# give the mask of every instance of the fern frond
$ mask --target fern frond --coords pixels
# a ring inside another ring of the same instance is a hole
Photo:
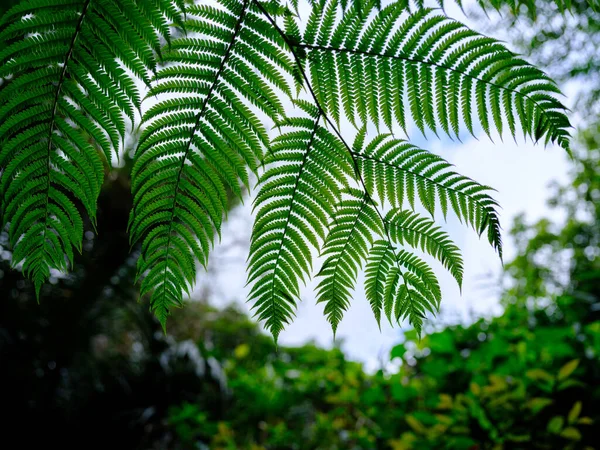
[[[491,188],[480,184],[451,170],[452,166],[439,156],[418,148],[402,140],[393,138],[389,135],[381,134],[376,137],[361,150],[353,150],[368,191],[379,198],[381,202],[387,202],[395,208],[402,209],[406,204],[413,210],[417,201],[433,216],[438,205],[445,218],[449,208],[453,210],[458,218],[475,229],[480,235],[486,231],[489,242],[502,257],[502,247],[499,218],[496,211],[497,203],[489,194]]]
[[[492,39],[481,36],[435,10],[420,7],[412,11],[407,0],[397,1],[383,8],[378,0],[311,0],[307,25],[301,24],[288,6],[277,1],[223,0],[200,4],[178,0],[24,0],[0,18],[0,211],[14,249],[13,259],[34,282],[37,292],[52,269],[65,270],[81,246],[85,213],[94,226],[97,200],[107,166],[122,147],[128,126],[140,113],[143,121],[131,175],[133,203],[129,224],[132,242],[141,246],[137,275],[143,279],[139,293],[150,296],[151,307],[164,327],[171,308],[180,305],[195,283],[198,264],[204,266],[228,209],[230,194],[240,197],[263,168],[255,201],[256,215],[250,248],[248,278],[255,312],[276,338],[294,314],[302,282],[312,275],[313,255],[325,257],[316,294],[335,332],[347,307],[360,270],[366,265],[366,294],[379,324],[382,312],[392,322],[407,319],[420,332],[425,314],[437,312],[442,292],[430,266],[403,246],[413,246],[439,259],[461,285],[464,266],[458,249],[435,223],[413,212],[421,205],[433,216],[438,208],[445,217],[449,209],[488,240],[501,256],[500,227],[491,189],[456,173],[444,159],[385,133],[366,140],[367,124],[387,128],[416,126],[424,133],[430,130],[458,137],[462,127],[474,135],[480,127],[489,136],[507,131],[569,148],[568,123],[554,82]],[[346,119],[360,128],[352,148],[338,125]],[[302,117],[287,117],[283,97],[302,110]],[[143,106],[139,87],[145,84],[148,92]],[[266,130],[270,122],[276,126],[272,140]],[[310,99],[297,99],[303,88]]]
[[[371,306],[372,311],[380,328],[381,314],[384,308],[384,304],[390,306],[387,316],[391,317],[391,305],[393,305],[393,299],[386,300],[385,296],[388,276],[391,270],[395,265],[395,260],[393,248],[387,240],[377,240],[369,251],[365,273],[365,295]]]
[[[283,327],[293,316],[299,294],[299,280],[305,281],[312,269],[312,259],[311,248],[319,250],[321,241],[325,238],[329,220],[334,215],[334,206],[340,201],[342,190],[352,175],[352,165],[349,156],[337,138],[321,125],[322,119],[319,111],[313,111],[309,118],[290,118],[285,121],[286,128],[290,129],[273,139],[271,151],[266,158],[267,171],[260,178],[260,190],[255,199],[255,208],[258,208],[253,229],[248,264],[248,283],[254,283],[248,298],[254,301],[254,308],[259,319],[265,321],[265,325],[276,339]]]
[[[383,236],[384,230],[382,222],[375,209],[368,194],[356,189],[348,189],[337,206],[321,251],[321,256],[326,258],[317,276],[323,277],[317,288],[317,303],[325,303],[324,313],[331,324],[335,336],[336,329],[350,303],[351,294],[355,286],[356,280],[366,258],[375,236]]]
[[[455,245],[446,233],[432,221],[417,214],[412,211],[395,209],[389,212],[385,218],[387,223],[391,239],[396,243],[400,245],[407,244],[414,248],[417,248],[429,254],[440,261],[450,272],[456,280],[459,286],[462,286],[463,270],[463,263],[459,248]]]
[[[73,246],[80,251],[84,224],[79,210],[83,208],[93,223],[95,219],[97,198],[104,178],[104,166],[118,150],[125,134],[126,116],[133,120],[135,110],[140,108],[140,97],[133,77],[117,63],[117,59],[139,77],[148,80],[150,72],[156,65],[155,55],[160,49],[160,38],[168,36],[168,27],[154,28],[156,22],[147,18],[149,13],[157,17],[170,10],[169,2],[138,2],[131,0],[26,0],[17,4],[0,19],[0,80],[0,204],[3,225],[10,223],[10,243],[14,249],[12,265],[23,263],[23,272],[31,278],[38,292],[53,268],[64,271],[73,260]],[[179,14],[173,8],[172,15]]]
[[[146,112],[143,119],[146,126],[139,140],[132,176],[134,203],[130,224],[132,242],[142,241],[142,251],[137,272],[144,276],[140,294],[151,294],[151,306],[163,325],[171,307],[181,305],[183,293],[188,293],[196,279],[196,260],[205,267],[215,231],[219,234],[223,217],[228,209],[226,188],[241,198],[241,185],[249,186],[248,168],[255,173],[264,150],[269,144],[267,132],[254,107],[273,119],[282,114],[283,108],[272,87],[285,92],[291,91],[284,76],[291,64],[283,49],[281,38],[271,30],[249,1],[222,0],[216,6],[194,5],[187,7],[185,27],[187,35],[172,41],[169,49],[163,51],[163,60],[170,64],[157,72],[149,95],[158,96],[159,101]]]
[[[378,12],[376,1],[364,2],[365,14],[359,14],[355,3],[344,14],[339,0],[330,0],[321,7],[314,6],[301,42],[293,45],[299,51],[306,52],[306,62],[318,100],[330,115],[337,120],[342,110],[350,121],[364,123],[368,120],[391,127],[394,123],[406,128],[409,116],[422,132],[427,128],[435,132],[441,129],[449,135],[458,134],[461,122],[474,135],[476,123],[490,136],[492,126],[502,133],[502,110],[512,134],[519,126],[524,134],[535,141],[554,142],[568,150],[570,124],[564,113],[566,108],[554,97],[560,92],[554,83],[543,73],[517,57],[496,40],[482,36],[435,10],[423,8],[410,14],[406,14],[406,5],[394,3]]]

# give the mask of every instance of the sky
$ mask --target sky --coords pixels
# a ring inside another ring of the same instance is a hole
[[[456,167],[457,171],[497,190],[495,197],[501,205],[500,217],[504,232],[504,255],[506,262],[515,256],[515,248],[507,233],[516,215],[525,212],[529,223],[543,217],[560,218],[546,206],[549,183],[555,180],[564,184],[568,179],[569,164],[565,152],[557,147],[537,145],[520,140],[517,144],[509,136],[502,141],[496,137],[492,143],[488,137],[479,132],[478,139],[463,137],[463,143],[432,137],[426,140],[416,132],[411,132],[412,143],[441,155]],[[467,322],[473,318],[500,313],[498,281],[502,267],[498,256],[484,238],[480,240],[476,233],[449,216],[447,224],[440,223],[463,252],[465,269],[462,293],[453,279],[439,263],[431,262],[439,278],[443,294],[441,314],[429,323]],[[209,293],[212,304],[223,305],[234,302],[249,312],[251,305],[245,302],[248,291],[246,287],[246,260],[252,224],[251,198],[231,213],[223,229],[223,239],[212,255],[209,265],[209,274],[201,273],[199,279],[198,296]],[[351,359],[362,361],[369,371],[387,365],[390,348],[401,340],[402,332],[409,329],[407,324],[393,328],[384,320],[380,331],[362,291],[361,279],[350,307],[339,326],[336,341]],[[334,345],[331,329],[323,314],[323,305],[315,305],[314,282],[303,289],[295,321],[281,333],[279,340],[282,345],[297,345],[312,340],[325,347]],[[451,3],[447,9],[448,15],[459,20],[477,30],[482,28],[472,23]],[[350,129],[342,129],[342,133],[350,133]]]

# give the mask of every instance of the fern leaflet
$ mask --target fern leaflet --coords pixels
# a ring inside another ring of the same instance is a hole
[[[53,268],[64,271],[73,260],[73,247],[81,251],[83,228],[80,206],[85,210],[91,221],[95,222],[96,202],[104,177],[104,163],[109,163],[125,134],[127,115],[132,121],[140,98],[133,76],[118,63],[117,59],[136,76],[143,80],[149,80],[149,73],[156,65],[155,55],[160,49],[160,37],[167,37],[170,30],[147,18],[147,14],[177,16],[179,12],[168,2],[135,2],[131,0],[25,0],[16,5],[3,16],[0,22],[0,40],[4,45],[0,53],[0,79],[4,79],[0,91],[0,172],[0,200],[3,224],[10,223],[10,242],[13,248],[12,265],[22,264],[23,273],[31,277],[38,293]]]

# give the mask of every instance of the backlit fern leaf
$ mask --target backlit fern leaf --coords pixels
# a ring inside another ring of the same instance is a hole
[[[391,322],[406,319],[420,332],[425,314],[437,312],[442,293],[430,267],[402,246],[413,246],[433,255],[461,282],[463,269],[458,249],[433,222],[414,213],[420,203],[431,215],[450,210],[479,233],[487,232],[489,242],[501,253],[500,226],[490,189],[454,172],[444,159],[385,133],[366,140],[367,125],[390,129],[415,125],[421,130],[458,136],[462,127],[474,134],[481,128],[487,135],[522,132],[535,140],[554,142],[567,149],[569,123],[552,81],[492,39],[480,35],[435,10],[402,0],[383,8],[377,0],[311,0],[306,25],[280,1],[226,0],[195,4],[182,0],[23,0],[0,19],[0,209],[4,226],[8,224],[14,264],[21,263],[38,290],[53,268],[64,270],[81,246],[85,211],[94,224],[97,198],[104,179],[105,167],[121,149],[129,124],[141,113],[143,121],[131,175],[133,205],[129,225],[132,242],[142,247],[138,267],[142,295],[150,295],[151,306],[164,327],[170,308],[180,305],[195,283],[198,262],[204,266],[229,206],[230,193],[240,198],[262,166],[249,261],[249,281],[256,314],[276,337],[293,316],[300,282],[312,275],[312,257],[320,252],[326,261],[319,274],[318,299],[335,331],[348,304],[358,273],[366,261],[366,294],[379,324],[382,312]],[[353,145],[349,146],[339,124],[349,121],[360,128]],[[303,110],[303,117],[287,117],[286,100]],[[139,86],[146,87],[143,105]],[[274,123],[273,137],[266,131]]]
[[[104,165],[118,149],[125,132],[125,115],[132,120],[140,98],[134,78],[124,67],[143,80],[149,80],[149,73],[156,65],[155,55],[161,48],[160,38],[168,38],[169,28],[147,18],[147,14],[176,18],[178,10],[168,1],[100,0],[23,0],[0,18],[0,80],[0,199],[3,225],[9,223],[10,242],[13,248],[12,265],[23,263],[23,272],[32,279],[37,291],[48,277],[52,268],[64,271],[73,259],[73,248],[81,249],[83,226],[80,208],[95,222],[96,202],[104,177]]]
[[[388,240],[378,240],[373,245],[369,254],[366,271],[365,292],[378,321],[382,311],[391,323],[407,319],[420,335],[424,318],[427,313],[435,314],[439,308],[439,304],[441,300],[441,292],[439,284],[433,270],[417,256],[405,250],[396,250]]]
[[[353,152],[365,181],[368,190],[375,193],[382,202],[387,201],[395,208],[402,208],[408,204],[413,210],[418,200],[433,217],[437,205],[445,217],[449,208],[453,210],[459,219],[472,227],[480,234],[487,232],[489,243],[502,255],[502,246],[499,220],[496,210],[497,202],[488,194],[492,189],[450,170],[452,166],[439,156],[418,148],[407,142],[387,135],[378,135],[361,150]]]
[[[362,267],[375,235],[383,236],[383,225],[372,204],[369,195],[357,189],[351,189],[346,192],[343,199],[338,204],[320,255],[326,258],[318,274],[322,279],[317,288],[317,302],[325,303],[324,312],[332,326],[334,334],[344,313],[349,307],[352,292],[355,286],[357,276]]]
[[[196,260],[205,266],[215,230],[219,234],[223,217],[228,209],[226,189],[241,197],[241,184],[249,187],[248,168],[254,173],[268,143],[267,133],[255,110],[275,119],[284,112],[272,86],[286,92],[290,90],[283,74],[290,63],[283,51],[279,36],[269,30],[268,25],[249,1],[223,0],[216,6],[194,5],[187,8],[186,36],[174,40],[163,54],[163,61],[170,63],[155,75],[150,94],[160,98],[159,102],[149,108],[144,117],[146,126],[140,138],[132,175],[134,206],[130,221],[131,238],[133,242],[142,241],[142,254],[138,263],[139,274],[144,276],[140,294],[151,294],[151,306],[163,325],[171,307],[181,305],[183,293],[189,293],[196,277]]]
[[[322,118],[319,112],[310,110],[310,118],[290,118],[285,121],[287,130],[273,140],[271,150],[266,159],[267,169],[260,179],[260,189],[255,200],[255,205],[258,209],[253,229],[250,249],[248,282],[253,284],[249,297],[254,303],[257,315],[276,338],[285,325],[293,317],[299,292],[299,280],[305,281],[312,271],[312,249],[318,250],[326,234],[329,219],[334,213],[334,207],[340,199],[342,190],[351,174],[352,166],[348,155],[341,144],[322,124]]]
[[[446,232],[445,232],[432,221],[408,210],[392,210],[387,214],[386,219],[392,240],[401,245],[407,244],[414,248],[417,248],[429,254],[439,260],[450,272],[460,286],[462,285],[463,271],[463,263],[459,248],[453,243]]]
[[[336,121],[342,109],[350,121],[364,123],[368,120],[391,127],[395,122],[406,129],[409,116],[422,132],[427,128],[435,132],[440,128],[450,135],[460,130],[460,120],[473,135],[476,123],[489,135],[493,126],[502,133],[501,110],[513,135],[519,125],[524,135],[536,141],[555,142],[565,149],[569,148],[569,122],[564,113],[565,108],[553,95],[561,93],[554,83],[543,73],[517,57],[496,40],[482,36],[445,16],[438,10],[422,8],[410,14],[406,14],[406,4],[394,3],[378,12],[376,1],[365,2],[366,13],[358,14],[356,3],[343,13],[339,0],[330,0],[321,7],[314,6],[301,42],[292,45],[307,54],[308,68],[319,100]]]
[[[386,316],[391,317],[391,305],[393,305],[393,299],[389,298],[386,302],[385,293],[386,295],[386,282],[391,269],[395,264],[393,248],[387,240],[377,240],[369,251],[365,272],[365,295],[370,304],[376,320],[380,327],[381,315],[385,303],[390,307],[389,312]]]

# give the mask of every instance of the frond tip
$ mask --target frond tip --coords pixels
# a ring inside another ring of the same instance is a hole
[[[438,310],[441,299],[441,292],[439,284],[433,270],[417,256],[405,250],[396,250],[388,240],[378,240],[373,245],[370,251],[367,265],[365,285],[366,295],[379,323],[379,318],[383,312],[391,324],[407,319],[420,335],[423,321],[427,313],[435,314]]]

